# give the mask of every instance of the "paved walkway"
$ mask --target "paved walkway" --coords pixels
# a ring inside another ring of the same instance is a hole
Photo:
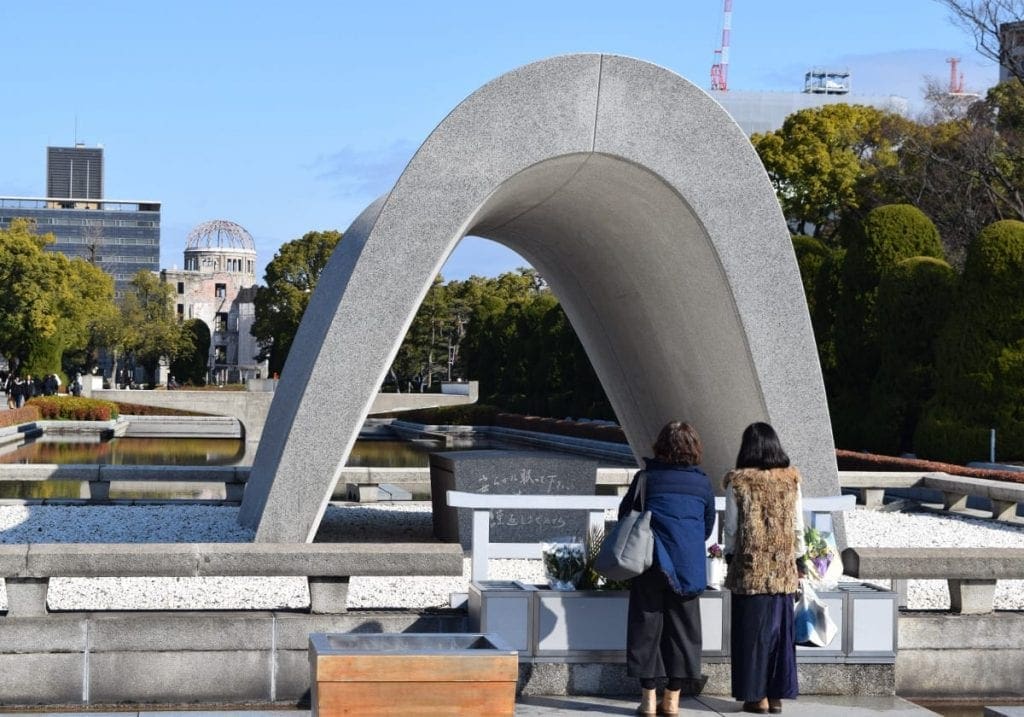
[[[807,696],[795,701],[785,701],[783,714],[798,717],[866,717],[880,715],[887,717],[923,717],[937,714],[899,698],[881,697],[821,697]],[[570,717],[576,715],[594,716],[599,715],[635,715],[637,703],[634,699],[589,697],[534,696],[519,698],[515,713],[516,717]],[[311,712],[302,710],[230,711],[195,711],[154,711],[88,712],[89,717],[308,717]],[[685,699],[681,705],[680,715],[727,715],[740,713],[740,703],[724,697],[702,696],[697,699]],[[25,717],[26,711],[14,713],[0,713],[0,717]],[[56,716],[66,713],[33,713]]]

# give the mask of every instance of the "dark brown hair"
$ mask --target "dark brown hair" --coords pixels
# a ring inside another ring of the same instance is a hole
[[[671,421],[662,428],[656,441],[653,446],[654,456],[657,460],[667,463],[686,466],[697,465],[701,463],[703,450],[701,439],[693,426],[688,423],[680,421]]]

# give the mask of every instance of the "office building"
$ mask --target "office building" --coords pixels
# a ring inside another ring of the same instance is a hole
[[[59,251],[69,257],[80,257],[98,266],[114,278],[116,291],[119,297],[137,271],[159,271],[160,220],[161,206],[159,202],[130,200],[87,200],[44,197],[0,197],[0,229],[7,229],[13,219],[21,217],[34,221],[38,234],[52,233],[57,241],[45,247],[51,251]]]
[[[103,147],[88,148],[78,143],[75,147],[47,147],[46,196],[56,198],[103,199]]]

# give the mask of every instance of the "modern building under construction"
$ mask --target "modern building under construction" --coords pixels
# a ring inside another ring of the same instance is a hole
[[[865,105],[900,114],[906,114],[909,110],[909,99],[895,95],[858,95],[851,91],[850,73],[846,70],[811,70],[806,73],[804,92],[736,91],[711,91],[711,95],[733,118],[748,136],[755,133],[771,132],[780,128],[787,117],[800,110],[832,104],[851,104]]]
[[[859,104],[906,115],[909,108],[908,99],[894,95],[856,95],[851,92],[851,72],[847,69],[812,68],[806,72],[803,92],[736,91],[729,86],[729,55],[731,39],[733,0],[723,0],[721,45],[714,52],[714,61],[711,67],[711,95],[728,112],[747,135],[770,132],[780,129],[788,116],[800,110],[831,104]]]

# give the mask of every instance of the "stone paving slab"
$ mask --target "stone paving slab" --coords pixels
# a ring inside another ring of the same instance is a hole
[[[877,715],[889,717],[924,717],[935,713],[897,697],[862,697],[806,696],[794,701],[788,700],[783,702],[783,714],[798,717],[867,717]],[[515,713],[517,717],[540,717],[547,715],[566,717],[573,715],[634,715],[638,704],[637,699],[582,697],[538,696],[520,698]],[[680,715],[718,715],[741,714],[742,703],[727,697],[706,696],[682,700],[680,706]]]
[[[984,712],[984,717],[1024,717],[1024,706],[999,706],[995,707],[985,707]]]
[[[869,717],[877,715],[888,717],[922,717],[938,714],[897,697],[832,697],[806,696],[794,701],[785,700],[783,714],[798,717]],[[515,717],[560,717],[608,715],[635,715],[638,702],[633,698],[612,698],[581,696],[530,696],[517,699]],[[185,710],[179,711],[101,712],[89,712],[89,717],[309,717],[310,710],[216,711],[212,710]],[[680,715],[717,715],[744,714],[740,711],[741,703],[726,697],[703,696],[681,700]],[[1024,707],[986,708],[986,714],[995,717],[1024,717]],[[74,712],[57,713],[34,713],[33,717],[63,717]],[[25,717],[25,712],[12,713],[0,713],[0,717]]]

